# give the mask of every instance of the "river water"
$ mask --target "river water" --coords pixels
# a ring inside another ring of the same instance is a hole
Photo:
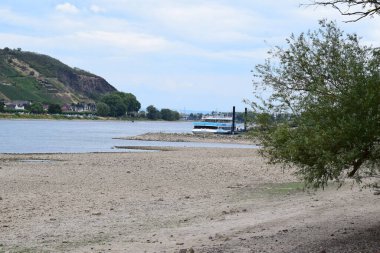
[[[112,139],[114,138],[139,135],[150,132],[185,133],[190,133],[192,129],[192,122],[166,122],[138,121],[134,122],[126,121],[100,121],[78,120],[0,120],[0,153],[75,153],[98,152],[117,152],[130,151],[132,150],[115,149],[114,146],[161,146],[184,147],[231,147],[248,148],[253,146],[246,145],[184,142],[159,142],[126,140]]]

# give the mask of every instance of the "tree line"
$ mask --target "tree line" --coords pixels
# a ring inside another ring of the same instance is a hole
[[[179,120],[180,116],[179,112],[169,109],[165,108],[158,110],[155,106],[151,105],[146,108],[146,111],[140,111],[141,107],[140,103],[134,95],[130,93],[117,92],[113,92],[102,97],[100,101],[96,104],[97,110],[97,115],[102,116],[121,117],[126,115],[131,117],[135,117],[146,118],[152,120],[161,120],[172,121]]]
[[[181,119],[178,111],[165,108],[158,110],[155,106],[151,105],[146,108],[146,111],[141,110],[141,105],[136,96],[131,93],[117,92],[113,92],[103,95],[96,104],[96,111],[92,112],[82,112],[88,114],[95,114],[102,117],[129,117],[146,118],[152,120],[160,120],[173,121]],[[53,114],[70,114],[74,113],[76,114],[79,112],[63,112],[61,105],[53,103],[47,104],[47,109],[42,102],[34,102],[33,103],[25,105],[25,111],[34,114],[42,114],[46,113]],[[0,112],[12,112],[5,109],[5,105],[3,101],[0,101]]]
[[[152,105],[151,105],[147,107],[146,113],[146,117],[151,120],[158,120],[160,119],[168,121],[173,121],[178,120],[180,119],[180,115],[179,112],[175,111],[165,108],[159,110],[155,107]]]

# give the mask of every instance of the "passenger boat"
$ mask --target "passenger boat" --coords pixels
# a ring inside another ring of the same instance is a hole
[[[243,125],[241,124],[234,124],[233,120],[233,118],[231,117],[219,116],[204,116],[200,122],[194,122],[193,124],[193,128],[192,132],[195,134],[206,134],[210,133],[221,134],[230,134],[234,132],[239,132],[243,130]],[[234,125],[234,129],[233,130],[233,125]]]

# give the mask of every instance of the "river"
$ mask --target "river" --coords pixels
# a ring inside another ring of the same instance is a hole
[[[203,143],[180,142],[176,143],[164,142],[153,142],[114,139],[112,138],[140,135],[144,133],[153,132],[182,133],[190,133],[192,129],[192,122],[169,122],[137,121],[133,122],[129,121],[100,121],[78,120],[0,120],[0,153],[76,153],[99,152],[127,152],[132,150],[122,150],[113,148],[116,146],[163,146],[186,147],[238,147],[242,148],[250,146],[245,145],[229,144]]]

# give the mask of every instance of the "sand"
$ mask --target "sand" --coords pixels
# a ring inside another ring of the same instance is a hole
[[[380,252],[380,197],[370,189],[362,189],[348,182],[338,190],[335,184],[322,191],[304,191],[299,180],[288,171],[284,172],[278,167],[266,164],[255,149],[182,148],[161,152],[125,153],[53,154],[8,155],[0,153],[0,252],[275,252]]]
[[[247,134],[242,134],[244,133],[232,135],[210,134],[203,134],[181,133],[146,133],[144,134],[135,136],[131,136],[116,138],[119,139],[131,140],[152,141],[179,142],[192,142],[215,143],[228,143],[250,145],[257,145],[258,141],[253,138]]]

